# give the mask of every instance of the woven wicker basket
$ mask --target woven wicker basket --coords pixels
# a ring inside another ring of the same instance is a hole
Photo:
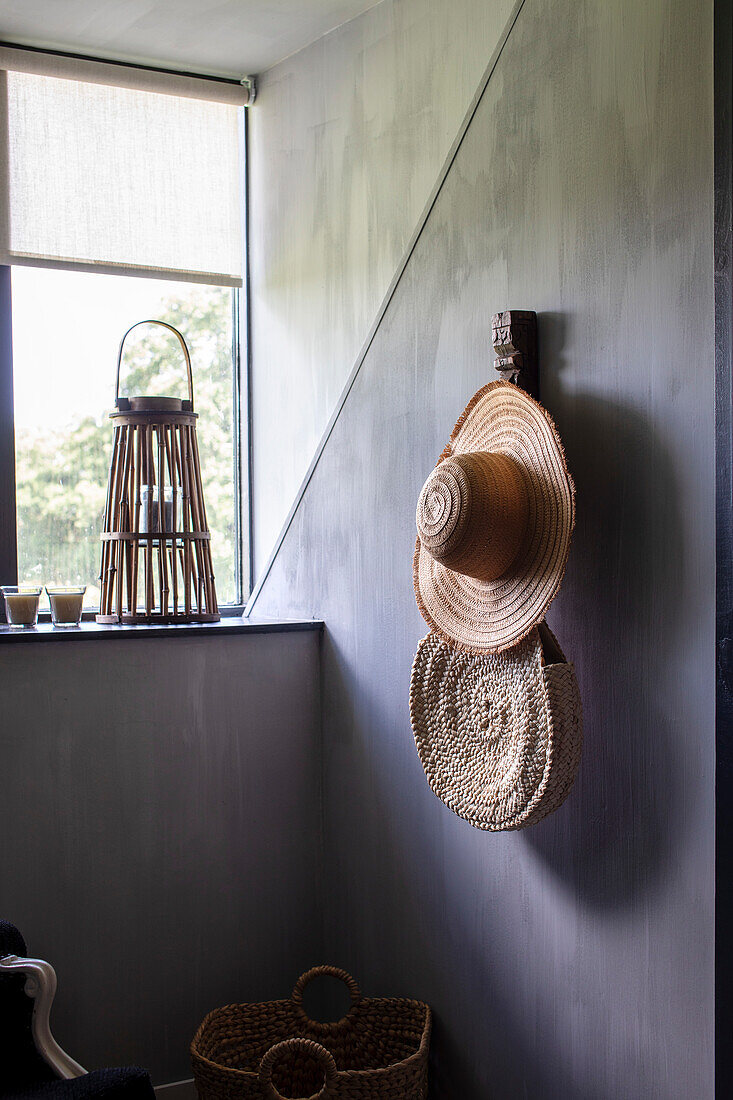
[[[192,1067],[200,1100],[230,1100],[304,1098],[308,1100],[424,1100],[427,1096],[428,1063],[431,1017],[429,1006],[414,1000],[390,998],[364,999],[355,980],[345,971],[329,966],[318,966],[299,977],[290,999],[252,1004],[234,1004],[212,1011],[202,1022],[191,1044]],[[347,1015],[335,1023],[320,1023],[309,1018],[303,1009],[302,996],[307,983],[322,974],[339,978],[348,986],[352,1003]]]

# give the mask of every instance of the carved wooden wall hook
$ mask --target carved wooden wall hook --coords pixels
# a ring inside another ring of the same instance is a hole
[[[539,399],[539,386],[537,344],[537,316],[534,311],[508,310],[492,316],[492,341],[497,357],[494,362],[495,367],[501,378],[514,383],[535,398]]]

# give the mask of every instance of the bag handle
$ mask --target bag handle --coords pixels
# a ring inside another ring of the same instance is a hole
[[[357,982],[350,974],[343,969],[327,965],[320,965],[312,968],[299,977],[292,992],[291,999],[302,1014],[309,1022],[316,1023],[318,1021],[311,1021],[304,1009],[302,1001],[304,991],[308,984],[316,978],[323,976],[331,976],[341,981],[347,986],[351,999],[351,1005],[347,1015],[349,1015],[362,999],[361,991]]]
[[[153,324],[158,325],[172,332],[177,338],[181,346],[185,359],[186,365],[190,408],[192,412],[194,407],[193,394],[192,369],[189,351],[184,338],[180,331],[169,323],[153,319],[148,319],[134,323],[125,333],[120,342],[118,354],[115,390],[115,405],[119,407],[119,385],[121,364],[124,344],[128,335],[135,328],[145,324]]]
[[[318,1092],[307,1100],[324,1100],[333,1093],[337,1082],[338,1070],[333,1057],[327,1049],[313,1040],[302,1038],[292,1038],[275,1044],[264,1055],[259,1065],[258,1080],[270,1100],[286,1100],[273,1084],[271,1079],[276,1063],[282,1056],[291,1051],[299,1051],[312,1057],[319,1063],[324,1074],[324,1084]]]
[[[556,664],[566,664],[567,660],[557,639],[545,621],[544,620],[538,624],[538,629],[542,650],[542,663],[543,667],[547,665]]]

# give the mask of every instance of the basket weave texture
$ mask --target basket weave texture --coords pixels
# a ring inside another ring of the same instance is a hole
[[[411,722],[420,759],[432,789],[451,810],[478,828],[494,832],[529,827],[561,806],[568,794],[577,774],[582,748],[582,709],[574,667],[566,661],[554,636],[544,622],[514,648],[499,655],[475,656],[456,650],[433,632],[420,642],[412,670],[410,697]],[[545,645],[550,653],[550,662],[545,661]]]
[[[424,1100],[427,1096],[428,1064],[431,1018],[430,1007],[420,1001],[392,998],[363,998],[355,980],[347,972],[331,966],[317,966],[300,977],[290,999],[248,1004],[235,1004],[214,1010],[202,1022],[191,1044],[191,1058],[196,1086],[201,1100],[284,1100],[288,1098],[359,1100]],[[323,974],[339,978],[348,986],[352,1003],[346,1016],[336,1023],[323,1023],[309,1019],[302,1005],[302,992],[310,981]]]

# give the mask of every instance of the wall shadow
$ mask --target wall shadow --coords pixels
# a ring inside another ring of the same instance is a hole
[[[585,711],[585,745],[579,778],[564,807],[538,825],[519,834],[482,834],[450,814],[427,788],[411,739],[407,687],[415,641],[425,631],[415,613],[410,584],[412,498],[404,485],[390,501],[393,540],[388,561],[366,568],[352,550],[348,583],[331,592],[323,648],[324,812],[326,820],[323,959],[351,969],[368,994],[420,997],[435,1007],[430,1097],[443,1100],[521,1096],[606,1100],[618,1079],[635,1080],[641,1090],[656,1079],[653,1053],[626,1041],[619,1019],[614,1023],[624,1070],[617,1061],[596,1078],[583,1056],[589,1037],[579,1021],[573,1044],[566,1019],[558,1014],[551,960],[529,953],[526,973],[509,973],[507,962],[526,901],[533,930],[540,936],[544,920],[559,919],[560,907],[541,914],[553,877],[578,914],[589,909],[602,916],[632,907],[654,892],[674,857],[676,839],[688,824],[683,788],[684,740],[663,700],[678,689],[671,679],[680,666],[680,627],[674,615],[686,565],[673,456],[638,402],[611,400],[564,388],[561,372],[565,318],[541,316],[543,400],[557,422],[578,492],[577,526],[565,583],[548,619],[578,671]],[[550,953],[559,966],[564,953],[550,944]],[[536,896],[522,898],[520,879]],[[526,988],[534,967],[537,988]]]
[[[429,1094],[432,1100],[503,1100],[509,1096],[562,1097],[566,1100],[607,1100],[607,1094],[575,1079],[567,1049],[552,1040],[557,1024],[552,1006],[537,1001],[533,1026],[547,1013],[543,1058],[537,1055],[537,1035],[519,1010],[513,984],[504,981],[491,930],[504,925],[505,915],[486,899],[482,913],[466,900],[477,884],[465,883],[466,893],[445,893],[445,854],[507,842],[516,848],[517,836],[479,833],[440,804],[421,775],[406,783],[404,771],[406,739],[411,739],[409,719],[379,683],[363,678],[326,630],[324,652],[328,697],[326,727],[329,731],[327,774],[332,770],[339,775],[338,789],[331,787],[330,812],[341,822],[338,835],[331,834],[327,848],[326,924],[322,957],[351,971],[369,996],[403,996],[424,999],[433,1009]],[[323,985],[313,1004],[321,1019],[338,1019],[345,1002],[336,1003]],[[348,773],[340,765],[341,752],[349,757]]]
[[[632,405],[564,391],[561,377],[565,319],[557,314],[541,314],[543,394],[560,430],[577,493],[577,520],[566,578],[558,605],[547,614],[569,659],[577,664],[584,712],[584,749],[578,779],[563,808],[523,834],[530,846],[590,905],[609,908],[631,904],[651,888],[668,861],[685,812],[680,779],[681,760],[667,721],[655,703],[669,678],[669,658],[678,642],[675,609],[684,569],[684,544],[673,462],[651,421]]]

